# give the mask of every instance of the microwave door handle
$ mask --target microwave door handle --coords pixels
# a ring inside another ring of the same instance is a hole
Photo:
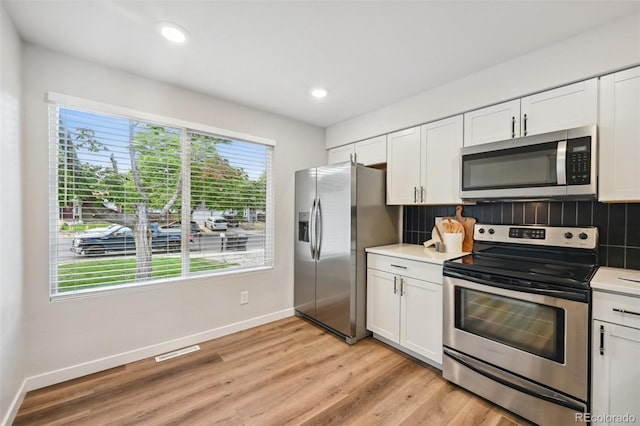
[[[566,156],[567,145],[567,141],[559,141],[557,147],[556,165],[557,179],[557,185],[567,185],[566,173],[567,169],[566,161],[567,155]]]

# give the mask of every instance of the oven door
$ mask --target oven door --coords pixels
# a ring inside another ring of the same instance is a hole
[[[565,299],[551,295],[549,290],[537,290],[528,288],[526,292],[516,289],[494,287],[488,282],[476,278],[472,280],[444,276],[444,346],[520,376],[583,400],[588,401],[588,303]]]

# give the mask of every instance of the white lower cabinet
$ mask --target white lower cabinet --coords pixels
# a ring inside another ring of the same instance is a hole
[[[592,351],[592,425],[613,425],[640,422],[640,298],[598,292],[594,292]]]
[[[388,343],[397,344],[398,348],[431,364],[440,367],[442,362],[442,265],[432,264],[388,256],[368,254],[367,285],[367,327],[375,336]],[[432,280],[428,282],[420,277]]]
[[[397,286],[398,277],[392,273],[375,270],[369,268],[367,271],[367,329],[378,335],[397,343],[399,342],[400,336],[400,301]]]
[[[402,277],[401,296],[400,345],[426,357],[440,364],[442,363],[442,285],[407,277]]]

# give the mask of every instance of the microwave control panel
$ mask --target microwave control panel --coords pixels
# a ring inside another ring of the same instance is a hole
[[[591,183],[591,137],[583,137],[581,138],[567,140],[566,165],[567,169],[566,174],[567,185],[582,185]]]

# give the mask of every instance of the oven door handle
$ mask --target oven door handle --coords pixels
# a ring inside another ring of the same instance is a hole
[[[450,270],[444,271],[444,276],[458,279],[460,280],[473,282],[491,287],[493,287],[520,292],[524,292],[532,294],[555,297],[583,302],[588,302],[588,293],[578,290],[574,291],[568,290],[559,290],[544,288],[540,288],[529,286],[521,286],[512,284],[505,282],[501,282],[499,277],[496,277],[497,281],[491,281],[475,276],[472,274],[465,274]],[[531,282],[524,280],[519,280],[523,283],[533,284]]]
[[[443,347],[444,355],[449,357],[455,361],[483,376],[495,381],[503,385],[532,396],[541,399],[572,409],[579,412],[584,412],[585,406],[556,392],[533,383],[470,357],[446,347]]]

